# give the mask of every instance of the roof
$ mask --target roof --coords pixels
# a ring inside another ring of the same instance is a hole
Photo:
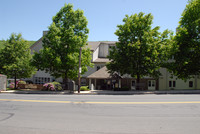
[[[100,42],[98,41],[88,41],[90,42],[86,42],[89,44],[85,47],[87,48],[91,48],[89,49],[93,51],[95,50],[97,50],[95,49],[99,46]]]
[[[89,44],[85,47],[87,48],[91,48],[89,49],[93,51],[95,50],[96,50],[96,49],[100,44],[102,42],[96,41],[89,41],[91,42],[86,42]],[[31,49],[35,46],[40,42],[41,42],[43,38],[42,37],[31,46],[30,47]]]
[[[42,41],[43,37],[42,37],[32,45],[30,46],[30,50],[31,49],[35,46],[40,42]]]
[[[106,44],[116,44],[117,41],[100,41],[101,43]]]
[[[98,47],[100,44],[114,44],[117,42],[115,41],[88,41],[87,43],[89,44],[85,46],[87,47],[85,48],[89,48],[91,51],[95,51]],[[31,49],[37,45],[39,44],[37,43],[40,43],[42,41],[43,37],[42,37],[31,46],[30,47]],[[46,32],[45,30],[44,32]]]
[[[111,75],[108,71],[106,66],[104,66],[104,67],[100,69],[92,74],[86,77],[88,78],[103,79],[108,79],[112,78],[116,79],[121,78],[119,79],[123,78],[120,76],[116,73],[115,73]]]
[[[106,63],[110,61],[108,58],[97,58],[97,59],[92,62],[94,63]]]
[[[97,78],[101,79],[110,78],[110,72],[109,74],[105,65],[104,67],[100,69],[92,74],[86,77],[89,78]]]

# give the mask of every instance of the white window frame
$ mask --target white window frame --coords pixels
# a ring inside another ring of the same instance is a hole
[[[155,90],[156,88],[156,81],[154,80],[148,80],[148,90]]]

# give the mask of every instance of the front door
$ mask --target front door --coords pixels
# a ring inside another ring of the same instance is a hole
[[[136,82],[137,81],[133,80],[131,82],[131,90],[135,90],[136,88]]]
[[[155,82],[156,84],[155,80],[149,80],[148,83],[148,90],[155,90]]]

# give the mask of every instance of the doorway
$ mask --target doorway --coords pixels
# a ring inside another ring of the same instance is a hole
[[[131,90],[135,90],[136,88],[136,82],[137,81],[133,80],[131,82]]]
[[[155,80],[148,80],[148,90],[155,90],[155,86],[156,84]]]

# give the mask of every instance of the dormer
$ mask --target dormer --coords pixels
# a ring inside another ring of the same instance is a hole
[[[111,49],[116,46],[115,43],[117,42],[102,42],[99,46],[99,53],[98,57],[101,58],[107,58],[107,57],[109,54],[110,49]]]

